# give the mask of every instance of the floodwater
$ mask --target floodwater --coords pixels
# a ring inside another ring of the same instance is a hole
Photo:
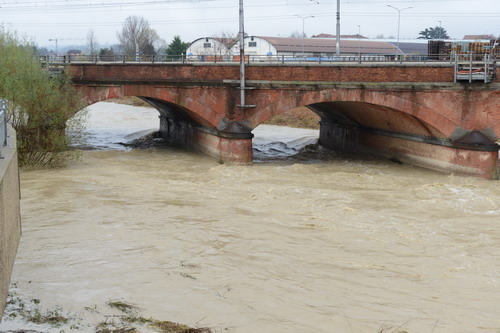
[[[102,309],[107,300],[119,299],[135,304],[145,316],[230,332],[500,332],[500,182],[455,176],[370,158],[338,156],[311,147],[291,158],[302,146],[315,142],[317,131],[261,126],[255,130],[257,163],[250,167],[219,165],[214,159],[175,148],[128,150],[115,142],[125,142],[157,127],[158,118],[155,110],[100,102],[91,108],[89,142],[100,150],[85,151],[80,162],[62,169],[22,171],[22,194],[23,234],[14,270],[12,291],[21,297],[40,299],[46,306],[59,306],[83,319],[78,328],[68,329],[64,332],[93,332],[92,319],[84,308]],[[19,326],[17,321],[3,320],[0,330]]]

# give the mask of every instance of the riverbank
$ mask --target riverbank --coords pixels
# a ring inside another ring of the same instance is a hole
[[[213,333],[212,329],[206,327],[196,328],[170,321],[160,320],[144,316],[138,307],[123,300],[109,300],[104,304],[88,306],[80,309],[69,311],[58,305],[50,307],[43,303],[42,299],[21,296],[11,291],[8,296],[1,333],[40,333],[81,332],[110,333],[200,333]],[[18,283],[13,283],[13,290],[18,289]]]

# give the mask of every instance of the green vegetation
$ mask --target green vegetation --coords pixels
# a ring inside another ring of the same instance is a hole
[[[168,46],[166,50],[166,54],[169,55],[173,56],[177,56],[181,55],[185,53],[190,44],[191,43],[183,42],[180,37],[180,36],[176,35]]]
[[[79,110],[84,109],[80,98],[66,77],[60,76],[53,78],[47,70],[42,69],[33,52],[34,46],[30,41],[0,27],[0,97],[7,100],[8,121],[13,126],[17,133],[18,155],[20,166],[54,166],[62,164],[78,156],[77,151],[69,151],[70,139],[66,134],[67,125],[73,128],[73,134],[80,133],[83,128],[85,115],[82,111],[67,124],[68,120]]]
[[[274,117],[265,123],[265,124],[302,128],[319,129],[319,123],[320,117],[310,110],[305,107],[300,107],[282,113]]]
[[[419,35],[418,39],[448,39],[450,38],[448,34],[447,33],[446,29],[445,29],[441,27],[437,26],[435,27],[430,27],[425,29],[420,32],[419,33],[420,37]]]

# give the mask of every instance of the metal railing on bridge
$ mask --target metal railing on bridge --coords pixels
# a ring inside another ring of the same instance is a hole
[[[495,69],[496,63],[495,57],[490,54],[476,55],[472,54],[454,54],[454,61],[455,68],[454,73],[454,82],[463,81],[471,83],[474,81],[482,81],[485,83],[491,82],[496,73]]]
[[[2,151],[3,147],[7,145],[7,115],[6,104],[5,100],[0,99],[0,158],[4,158],[2,156]]]
[[[304,63],[312,64],[362,63],[390,62],[395,63],[448,63],[453,64],[457,58],[456,55],[431,54],[427,55],[353,55],[331,56],[312,56],[290,55],[245,55],[245,62],[249,64],[256,63],[284,64],[295,63],[299,64]],[[158,63],[239,63],[241,56],[225,55],[160,55],[140,56],[114,55],[110,56],[88,55],[60,55],[40,56],[39,60],[42,64],[57,65],[62,65],[72,63],[125,63],[129,64],[134,63],[145,63],[145,64]],[[466,54],[457,56],[462,57],[484,58],[484,54]]]

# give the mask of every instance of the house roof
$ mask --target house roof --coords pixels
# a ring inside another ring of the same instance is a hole
[[[367,39],[369,38],[358,34],[354,35],[340,35],[340,38],[347,39]],[[336,38],[336,35],[322,33],[320,34],[311,36],[311,38]]]
[[[272,44],[276,48],[277,52],[300,52],[304,51],[309,53],[313,52],[318,53],[336,53],[336,41],[331,39],[313,38],[295,38],[271,37],[257,36]],[[397,47],[390,43],[386,42],[364,40],[344,39],[340,41],[340,52],[344,54],[356,54],[359,52],[363,54],[393,54],[397,52]]]
[[[201,37],[191,42],[190,46],[196,42],[202,40],[210,41],[214,41],[214,40],[222,44],[228,48],[230,48],[240,39],[236,38],[229,38],[211,37]]]

